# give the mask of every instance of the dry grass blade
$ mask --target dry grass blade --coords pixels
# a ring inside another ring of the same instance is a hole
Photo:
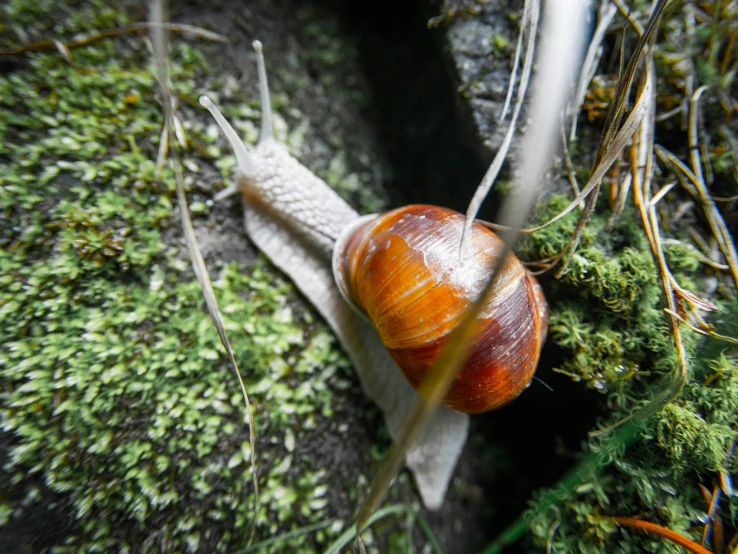
[[[187,24],[177,24],[166,22],[157,23],[153,22],[142,22],[102,31],[90,37],[67,43],[62,43],[56,40],[45,40],[25,45],[9,50],[0,50],[0,55],[15,55],[27,52],[50,51],[59,49],[59,45],[67,49],[84,46],[103,39],[123,34],[158,28],[178,32],[187,33],[197,37],[218,42],[229,42],[226,36],[195,26]]]
[[[531,233],[538,231],[561,219],[577,207],[598,185],[612,164],[618,159],[636,131],[648,109],[648,98],[642,94],[653,88],[650,79],[645,86],[636,104],[623,125],[614,138],[609,149],[607,150],[579,195],[571,203],[552,219],[536,227],[527,229],[523,232]]]
[[[615,138],[619,135],[619,128],[627,106],[629,94],[634,80],[641,56],[648,42],[653,38],[668,0],[658,0],[652,12],[645,30],[641,35],[637,44],[624,70],[619,78],[614,100],[610,106],[598,149],[592,167],[597,168],[614,145]],[[561,277],[568,267],[569,261],[575,252],[581,238],[584,228],[591,217],[595,206],[601,181],[601,179],[596,181],[586,201],[585,208],[581,215],[573,235],[561,255],[563,262],[556,276]]]
[[[521,161],[519,187],[515,194],[507,198],[500,211],[503,225],[518,228],[529,212],[545,173],[552,159],[560,127],[560,116],[567,102],[567,93],[576,62],[574,54],[583,42],[585,6],[581,1],[562,2],[545,13],[541,37],[542,45],[539,52],[537,83],[531,105],[531,125],[524,139],[522,152],[536,152]],[[520,234],[511,230],[501,235],[506,246],[496,259],[492,272],[484,290],[466,313],[460,325],[451,335],[439,358],[434,364],[425,382],[421,387],[418,401],[376,475],[371,488],[359,511],[357,525],[361,530],[370,516],[383,500],[390,484],[400,469],[408,449],[439,402],[443,400],[465,357],[465,352],[474,332],[475,320],[495,282],[506,255]]]
[[[600,5],[598,16],[598,23],[589,44],[588,49],[583,62],[577,87],[575,99],[570,108],[570,112],[572,115],[571,128],[569,138],[572,141],[576,139],[576,134],[578,117],[585,99],[586,94],[589,84],[594,76],[598,65],[601,52],[601,44],[618,9],[608,0],[603,0]]]
[[[666,308],[665,312],[687,326],[693,331],[703,336],[708,336],[729,343],[738,345],[738,339],[716,333],[710,329],[705,329],[694,325],[683,316]]]
[[[626,517],[613,517],[612,520],[619,525],[642,530],[665,539],[680,546],[693,554],[712,554],[708,549],[676,532],[656,524],[638,519]]]
[[[623,72],[619,77],[614,100],[611,104],[598,149],[595,158],[595,164],[601,159],[611,143],[628,104],[628,96],[634,80],[641,56],[647,44],[653,37],[659,25],[663,12],[668,0],[658,0],[652,12],[646,27],[645,31],[641,32],[637,22],[632,23],[640,35],[632,54]]]
[[[611,0],[617,8],[621,15],[636,31],[640,36],[643,32],[643,28],[637,20],[633,18],[631,13],[631,9],[623,4],[621,0]]]
[[[201,288],[211,318],[216,328],[231,365],[237,377],[246,407],[249,425],[251,469],[254,487],[254,514],[248,544],[253,541],[256,525],[259,502],[259,493],[256,469],[256,456],[254,423],[252,409],[246,389],[229,341],[226,335],[224,323],[200,249],[196,239],[190,215],[183,183],[182,168],[176,148],[172,148],[172,153],[178,202],[180,210],[185,238],[194,271]],[[150,7],[152,23],[152,41],[158,81],[161,89],[165,114],[165,126],[170,143],[175,144],[174,117],[171,90],[169,85],[167,37],[163,23],[166,19],[164,12],[163,0],[152,0]]]
[[[640,213],[644,229],[656,263],[667,306],[667,313],[676,313],[679,308],[674,278],[667,264],[660,238],[658,217],[656,211],[656,203],[651,196],[651,184],[653,173],[653,144],[655,120],[655,93],[648,83],[654,81],[655,71],[651,50],[647,49],[648,60],[646,64],[645,82],[640,97],[646,99],[647,116],[641,123],[639,131],[635,136],[631,148],[631,175],[636,205]],[[678,319],[672,316],[669,320],[677,352],[677,364],[671,383],[647,404],[629,416],[608,427],[590,433],[590,437],[608,433],[632,418],[640,422],[657,411],[680,393],[686,381],[689,366]],[[643,92],[647,87],[650,92]]]
[[[714,236],[730,267],[732,276],[738,287],[738,256],[731,236],[720,213],[711,197],[702,172],[702,161],[698,133],[699,103],[701,96],[708,87],[704,86],[696,90],[690,99],[689,106],[690,110],[688,131],[690,158],[693,173],[695,177],[695,186],[698,192],[698,196]]]
[[[529,3],[527,1],[524,7],[523,24],[520,29],[516,43],[516,49],[514,55],[513,65],[506,95],[499,121],[504,121],[507,115],[515,86],[517,76],[517,72],[520,65],[520,58],[522,50],[523,39],[525,34],[525,23],[527,19],[527,11],[529,7]]]
[[[562,148],[561,147],[564,160],[567,170],[568,177],[574,193],[575,197],[578,197],[581,193],[578,180],[576,176],[576,171],[572,162],[567,141],[564,122],[562,120],[561,133]],[[582,209],[585,207],[582,201],[578,206]]]
[[[466,220],[462,234],[460,253],[471,230],[472,225],[484,200],[489,192],[505,160],[515,132],[518,119],[526,93],[533,65],[534,56],[540,10],[539,0],[526,0],[521,31],[521,37],[524,33],[527,37],[526,52],[516,102],[508,129],[501,145],[493,161],[476,190],[466,212]],[[514,74],[511,79],[511,86],[513,85]]]
[[[703,180],[701,179],[672,153],[661,146],[656,144],[655,150],[660,159],[675,173],[684,187],[701,205],[718,245],[726,260],[734,280],[738,286],[738,257],[733,240],[721,215]]]

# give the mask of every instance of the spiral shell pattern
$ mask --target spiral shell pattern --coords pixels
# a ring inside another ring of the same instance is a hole
[[[466,309],[482,292],[497,255],[505,246],[497,236],[477,223],[461,257],[459,252],[464,216],[452,210],[428,205],[411,205],[372,217],[363,219],[338,241],[334,255],[334,269],[339,286],[348,302],[368,317],[375,326],[384,344],[410,383],[416,388],[422,383],[455,326],[461,321]],[[520,394],[532,380],[546,333],[548,312],[540,285],[513,254],[508,254],[495,287],[477,321],[478,329],[464,365],[446,399],[446,404],[464,413],[479,413],[503,406]]]

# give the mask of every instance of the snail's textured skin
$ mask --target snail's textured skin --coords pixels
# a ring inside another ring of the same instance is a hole
[[[273,138],[259,143],[249,155],[249,163],[239,171],[238,186],[245,204],[266,215],[271,215],[285,228],[290,230],[294,240],[298,240],[317,252],[326,260],[330,260],[335,239],[346,225],[358,217],[357,213],[318,177],[289,154],[287,150]]]
[[[496,257],[503,249],[503,243],[488,229],[476,224],[461,257],[459,252],[464,216],[452,210],[426,205],[410,205],[366,220],[352,231],[337,254],[339,279],[348,299],[364,311],[375,326],[384,344],[409,381],[416,387],[420,385],[443,348],[448,336],[464,316],[465,311],[484,287]],[[497,408],[511,401],[529,385],[537,364],[547,325],[547,310],[540,286],[514,255],[508,254],[494,290],[478,319],[478,331],[465,363],[446,399],[446,404],[464,413],[478,413]]]

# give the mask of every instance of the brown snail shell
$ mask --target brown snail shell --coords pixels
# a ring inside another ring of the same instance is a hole
[[[462,256],[459,249],[465,216],[452,210],[428,205],[409,205],[386,213],[362,217],[344,231],[336,244],[333,260],[334,274],[340,290],[348,302],[374,324],[383,343],[410,383],[416,388],[421,384],[452,330],[460,321],[468,307],[483,290],[496,256],[505,246],[496,234],[476,223]],[[445,400],[446,404],[464,413],[479,413],[503,406],[520,394],[532,380],[546,333],[548,312],[540,285],[513,254],[508,254],[496,286],[478,320],[478,332],[463,367]]]

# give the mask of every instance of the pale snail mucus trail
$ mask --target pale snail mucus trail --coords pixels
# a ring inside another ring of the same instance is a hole
[[[344,300],[334,281],[331,260],[334,244],[344,228],[356,221],[360,216],[324,182],[290,155],[285,146],[275,141],[272,130],[270,101],[261,43],[255,40],[253,45],[257,55],[262,113],[262,126],[257,146],[249,152],[233,129],[207,97],[202,96],[199,102],[211,112],[233,148],[237,162],[237,184],[218,196],[222,197],[238,190],[242,195],[246,233],[258,248],[281,270],[286,273],[329,324],[354,364],[366,393],[381,409],[393,441],[417,399],[417,393],[406,380],[382,343],[374,327],[354,312]],[[424,504],[431,509],[440,507],[468,433],[469,416],[441,406],[435,412],[422,434],[408,452],[406,462],[413,475]]]

